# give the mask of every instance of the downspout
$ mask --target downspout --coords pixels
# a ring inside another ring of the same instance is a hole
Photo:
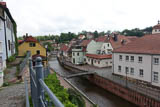
[[[112,72],[114,75],[114,53],[112,53],[112,69],[113,67]]]
[[[5,43],[6,47],[5,45],[6,49],[6,53],[7,59],[8,61],[8,52],[7,45],[7,41],[6,28],[6,24],[5,23],[6,19],[4,22],[4,29],[5,39]]]
[[[153,71],[153,55],[151,53],[151,83],[152,85],[152,81]]]

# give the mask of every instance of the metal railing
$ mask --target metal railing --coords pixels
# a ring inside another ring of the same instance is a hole
[[[26,56],[22,62],[19,66],[20,72],[22,72],[26,65],[31,54],[31,52],[29,50],[26,55]]]
[[[64,106],[57,98],[48,87],[45,83],[43,79],[45,78],[43,77],[48,75],[47,74],[46,72],[46,75],[44,75],[44,73],[45,71],[49,72],[48,71],[44,69],[42,63],[42,59],[39,57],[37,57],[36,60],[36,66],[34,68],[36,69],[34,70],[32,65],[32,61],[31,58],[29,62],[30,78],[31,91],[31,95],[33,106],[34,107],[51,107],[53,105],[56,107],[64,107]],[[45,95],[47,94],[48,95],[50,99],[49,101],[47,100]]]

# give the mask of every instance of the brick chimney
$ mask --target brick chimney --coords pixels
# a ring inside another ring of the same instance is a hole
[[[3,0],[0,0],[0,5],[4,5],[2,6],[7,7],[6,2],[3,2]]]

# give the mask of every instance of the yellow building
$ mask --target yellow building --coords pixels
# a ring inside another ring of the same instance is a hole
[[[33,61],[33,65],[35,65],[35,61],[36,57],[41,57],[43,61],[43,64],[46,65],[46,59],[47,61],[46,54],[46,50],[36,39],[31,36],[27,36],[23,38],[25,39],[24,40],[20,42],[18,48],[19,52],[19,56],[25,56],[26,52],[29,51],[31,52],[31,54]]]

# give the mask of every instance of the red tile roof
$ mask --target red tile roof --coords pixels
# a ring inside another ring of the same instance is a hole
[[[160,34],[153,34],[149,35],[146,35],[140,38],[135,40],[136,41],[131,42],[126,45],[122,46],[123,47],[114,50],[113,52],[122,53],[135,53],[139,54],[137,53],[142,54],[160,54]]]
[[[19,45],[20,44],[23,43],[23,40],[18,40]]]
[[[110,42],[112,46],[113,49],[115,49],[127,44],[132,41],[130,40],[125,36],[123,35],[117,35],[117,41],[114,40],[112,36],[109,36],[108,42]],[[121,42],[124,41],[124,43]]]
[[[91,54],[86,54],[87,57],[98,59],[111,59],[112,57],[112,55],[106,55],[108,54],[103,55]]]
[[[86,47],[91,41],[92,40],[94,39],[90,39],[88,40],[83,40],[81,44],[79,45]]]
[[[101,36],[95,39],[97,40],[94,41],[99,42],[106,42],[107,40],[107,36]]]
[[[27,37],[23,40],[26,42],[37,42],[37,41],[34,37],[30,36]]]
[[[125,36],[131,41],[133,41],[137,39],[139,37],[135,36]]]
[[[68,51],[68,45],[67,47],[64,43],[60,48],[61,51],[66,51],[64,52]]]
[[[156,24],[158,25],[153,26],[153,29],[160,29],[160,24]]]

